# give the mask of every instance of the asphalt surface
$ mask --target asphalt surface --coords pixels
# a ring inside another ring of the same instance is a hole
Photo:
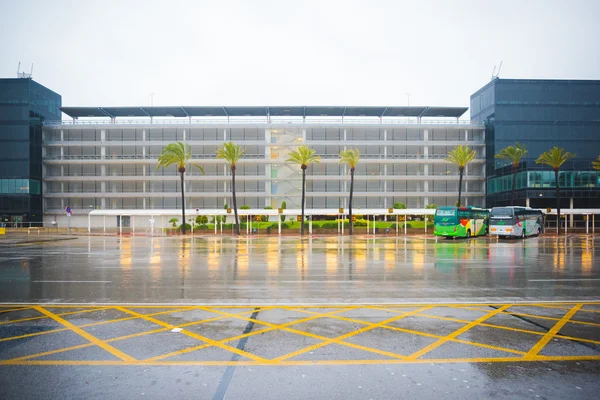
[[[83,237],[76,240],[0,248],[0,302],[85,302],[164,303],[243,303],[247,304],[282,303],[389,303],[423,301],[496,301],[600,299],[600,238],[572,235],[564,238],[544,237],[505,241],[489,238],[450,241],[431,237],[368,237],[340,238],[258,237],[246,238],[216,237],[194,238],[153,238]]]
[[[0,397],[8,399],[175,398],[213,399],[284,398],[381,399],[400,398],[433,399],[497,398],[502,399],[595,399],[600,388],[600,264],[597,237],[569,236],[561,239],[546,237],[507,241],[485,238],[457,241],[436,240],[432,237],[324,238],[273,237],[233,238],[146,238],[84,237],[72,240],[0,247]]]

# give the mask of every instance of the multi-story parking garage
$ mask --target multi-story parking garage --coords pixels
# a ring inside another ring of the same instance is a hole
[[[468,108],[450,107],[63,107],[62,111],[73,119],[60,121],[46,121],[44,127],[43,154],[44,176],[43,182],[44,212],[46,223],[64,214],[65,207],[70,206],[74,214],[73,225],[87,226],[87,212],[96,209],[181,209],[179,178],[175,167],[156,169],[157,157],[166,144],[181,140],[191,145],[194,163],[202,164],[205,174],[192,167],[186,174],[186,208],[217,209],[231,203],[231,179],[228,166],[216,157],[216,150],[223,142],[231,140],[247,150],[236,171],[238,206],[246,205],[252,208],[279,207],[285,201],[288,208],[300,208],[301,176],[299,167],[286,162],[290,151],[302,144],[312,147],[321,158],[321,162],[310,166],[307,172],[307,208],[336,208],[348,206],[349,176],[347,166],[338,164],[340,151],[347,148],[358,148],[362,156],[355,177],[355,208],[386,208],[398,201],[416,209],[431,204],[450,205],[455,203],[458,190],[457,168],[445,160],[449,151],[459,144],[467,144],[477,150],[477,157],[466,170],[463,192],[466,204],[481,206],[485,204],[484,175],[485,148],[484,125],[459,120]]]

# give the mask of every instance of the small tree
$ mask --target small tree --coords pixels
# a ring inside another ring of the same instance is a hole
[[[286,201],[283,201],[281,204],[281,209],[285,210],[287,208],[287,204]],[[285,215],[281,215],[280,220],[281,218],[281,222],[285,222]]]
[[[407,208],[405,204],[402,202],[396,202],[393,204],[393,208],[396,209],[405,209]]]
[[[528,154],[528,150],[526,149],[525,145],[521,145],[517,141],[516,146],[509,146],[499,151],[495,156],[495,158],[502,159],[507,159],[511,161],[512,167],[513,179],[512,184],[511,205],[515,206],[516,194],[516,180],[519,167],[522,158]]]
[[[339,163],[345,163],[349,166],[350,170],[350,174],[351,180],[350,184],[349,201],[348,205],[349,213],[349,234],[352,235],[353,234],[352,211],[353,190],[354,184],[354,176],[355,170],[360,158],[360,154],[358,149],[341,150]]]
[[[450,162],[458,166],[459,172],[459,184],[458,199],[457,204],[460,208],[461,203],[462,185],[464,171],[466,167],[475,157],[476,151],[467,146],[462,145],[458,145],[451,151],[449,153],[446,161]]]
[[[542,164],[550,166],[554,170],[555,176],[557,211],[557,235],[561,235],[560,222],[560,198],[559,175],[559,169],[565,162],[575,157],[574,153],[565,152],[563,148],[559,148],[555,146],[550,150],[541,154],[536,161],[537,164]]]
[[[182,210],[182,219],[184,222],[182,225],[182,234],[186,234],[185,201],[185,197],[184,193],[185,189],[184,180],[184,175],[186,171],[186,167],[192,157],[190,145],[182,142],[178,142],[176,143],[172,143],[165,146],[158,157],[157,170],[162,167],[168,167],[173,164],[177,164],[177,169],[180,174],[181,186]],[[192,164],[199,168],[204,175],[204,171],[203,167],[197,164]]]
[[[230,142],[225,143],[217,149],[217,158],[225,160],[229,164],[232,178],[232,197],[236,228],[236,232],[239,236],[240,230],[239,221],[237,207],[237,202],[235,188],[235,177],[236,165],[237,163],[245,153],[244,149],[230,141]]]
[[[306,170],[311,163],[320,163],[320,157],[315,155],[315,150],[310,148],[305,145],[300,145],[297,150],[290,151],[287,162],[291,162],[300,165],[302,173],[302,185],[301,208],[302,221],[301,226],[301,235],[304,235],[305,198],[306,184]]]
[[[261,219],[262,219],[262,222],[269,222],[269,216],[267,215],[263,215]],[[272,207],[270,206],[266,206],[265,205],[264,210],[272,210]]]
[[[173,228],[176,228],[177,226],[177,222],[180,221],[176,218],[173,218],[168,221],[170,223],[171,223]]]
[[[425,206],[425,209],[437,209],[437,204],[433,203]],[[426,219],[429,222],[433,222],[434,216],[430,215],[428,215]]]
[[[241,216],[240,217],[240,221],[243,223],[248,221],[248,217],[247,215],[243,215]],[[251,207],[247,205],[242,205],[240,208],[240,210],[249,210]]]

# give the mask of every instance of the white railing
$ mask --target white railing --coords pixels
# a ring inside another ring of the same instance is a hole
[[[352,125],[400,125],[404,124],[417,125],[421,124],[430,125],[476,125],[483,128],[483,124],[474,123],[469,120],[445,119],[384,119],[375,118],[369,119],[353,119],[347,118],[341,119],[315,119],[309,118],[305,120],[299,119],[273,119],[270,121],[266,119],[232,118],[228,119],[148,119],[141,118],[128,120],[118,119],[113,121],[101,119],[97,120],[81,120],[45,121],[43,125],[52,126],[77,125],[189,125],[238,125],[243,124],[290,125],[333,125],[337,124]]]

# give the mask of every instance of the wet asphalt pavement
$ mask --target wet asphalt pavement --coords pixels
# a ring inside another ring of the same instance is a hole
[[[342,238],[255,237],[249,238],[214,237],[181,239],[177,238],[151,238],[83,237],[76,240],[27,246],[0,247],[0,302],[87,302],[166,303],[243,303],[252,304],[275,303],[389,303],[419,301],[471,301],[600,299],[600,237],[570,236],[559,239],[548,237],[504,241],[488,238],[451,241],[430,237]]]
[[[432,237],[371,237],[339,238],[258,237],[152,238],[80,237],[75,240],[0,247],[0,353],[1,399],[167,398],[222,399],[275,398],[388,399],[392,398],[437,399],[497,398],[502,399],[595,399],[600,388],[600,239],[572,235],[561,239],[546,237],[504,241],[486,238],[457,241],[437,240]]]

